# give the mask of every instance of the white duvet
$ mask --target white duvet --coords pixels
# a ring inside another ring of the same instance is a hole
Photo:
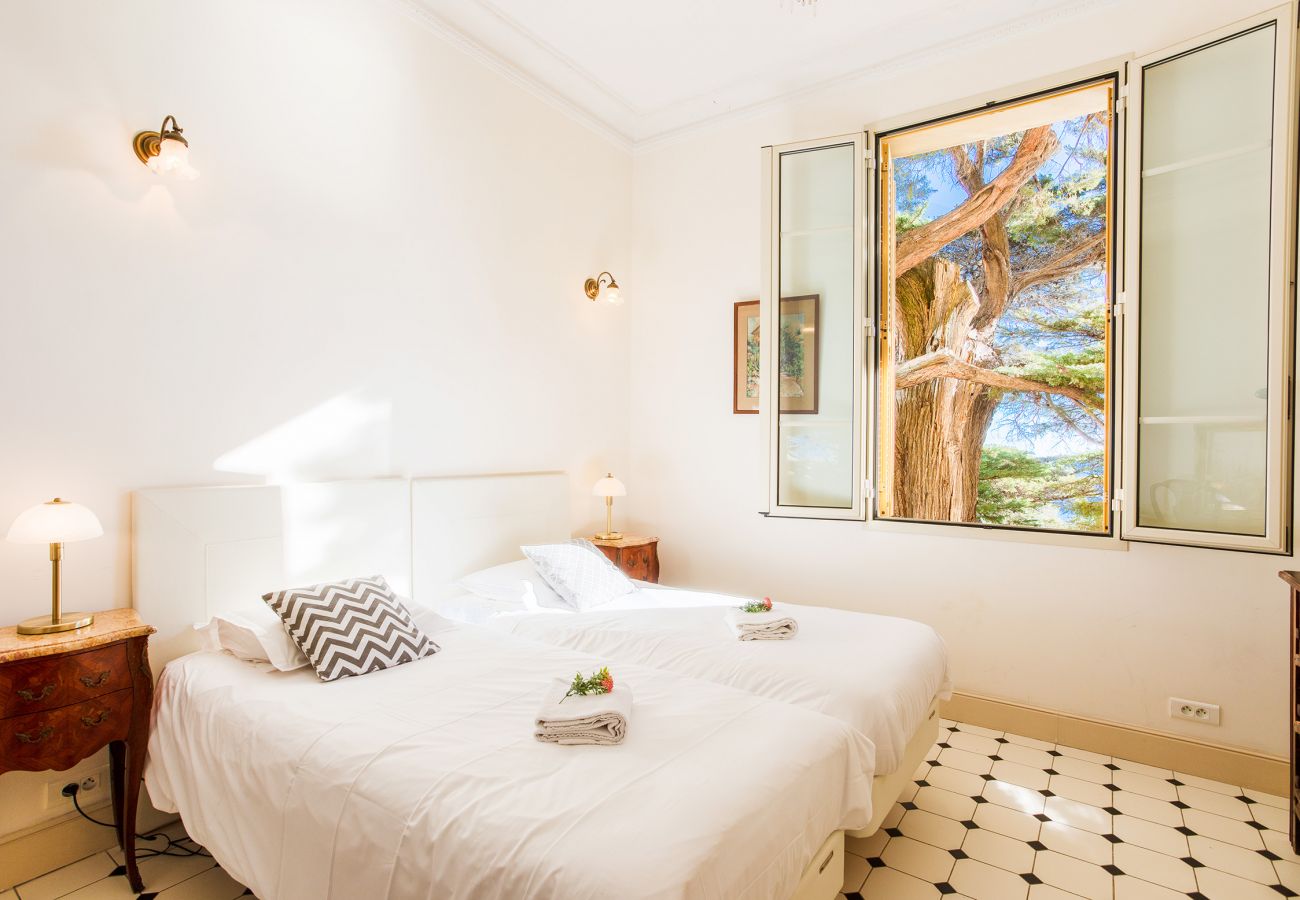
[[[835,716],[865,734],[876,745],[876,774],[885,776],[898,768],[908,741],[925,720],[934,699],[951,697],[945,644],[933,628],[912,620],[812,606],[780,603],[777,610],[798,620],[798,636],[784,641],[739,642],[726,624],[725,613],[745,601],[726,595],[646,586],[595,610],[579,613],[546,609],[525,610],[471,597],[456,598],[440,608],[453,617],[475,618],[495,628],[567,648],[654,667],[737,688]]]
[[[633,688],[634,705],[626,742],[613,748],[545,745],[533,738],[533,718],[551,678],[603,663],[578,653],[459,624],[430,629],[442,652],[394,669],[323,684],[307,669],[284,673],[213,651],[194,654],[168,664],[158,683],[146,778],[152,800],[161,809],[180,812],[192,837],[211,849],[224,868],[264,900],[411,900],[415,898],[511,898],[777,898],[789,896],[819,845],[833,830],[860,828],[869,821],[873,746],[834,718],[717,685],[624,663],[610,663],[614,675]]]

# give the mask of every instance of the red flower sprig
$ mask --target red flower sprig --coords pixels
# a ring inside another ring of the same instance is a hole
[[[761,613],[771,611],[773,604],[770,597],[765,597],[760,601],[751,601],[741,606],[740,610],[747,613]]]

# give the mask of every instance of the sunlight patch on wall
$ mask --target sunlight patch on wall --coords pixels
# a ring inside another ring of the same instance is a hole
[[[219,456],[212,466],[218,471],[263,476],[269,484],[327,478],[370,477],[390,473],[392,463],[392,400],[384,398],[367,397],[363,391],[353,391],[336,396]]]

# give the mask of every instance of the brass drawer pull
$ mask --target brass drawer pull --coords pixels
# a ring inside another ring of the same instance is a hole
[[[88,675],[79,677],[81,682],[86,688],[94,688],[103,686],[107,682],[110,677],[110,671],[103,671],[96,678]]]
[[[831,862],[834,856],[834,850],[832,850],[821,864],[818,870],[818,874],[824,872]]]
[[[50,726],[46,726],[36,733],[17,733],[16,736],[21,743],[32,744],[40,743],[52,736],[54,729]]]
[[[103,723],[109,718],[110,711],[106,709],[100,712],[99,716],[95,718],[88,716],[81,717],[81,723],[86,727],[93,727]]]
[[[55,689],[55,684],[51,683],[46,685],[39,694],[32,690],[18,690],[17,693],[20,698],[27,702],[33,702],[46,699],[52,694]]]

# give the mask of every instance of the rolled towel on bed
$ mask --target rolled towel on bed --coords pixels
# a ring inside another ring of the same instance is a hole
[[[732,610],[727,613],[726,619],[728,626],[740,641],[763,640],[783,640],[792,638],[797,634],[798,626],[794,619],[780,612],[772,611],[757,613],[750,613],[739,610]]]
[[[621,683],[610,693],[602,694],[565,696],[571,684],[563,679],[555,679],[548,690],[536,720],[535,738],[543,742],[571,745],[616,745],[624,740],[632,706],[632,696],[627,686]]]

